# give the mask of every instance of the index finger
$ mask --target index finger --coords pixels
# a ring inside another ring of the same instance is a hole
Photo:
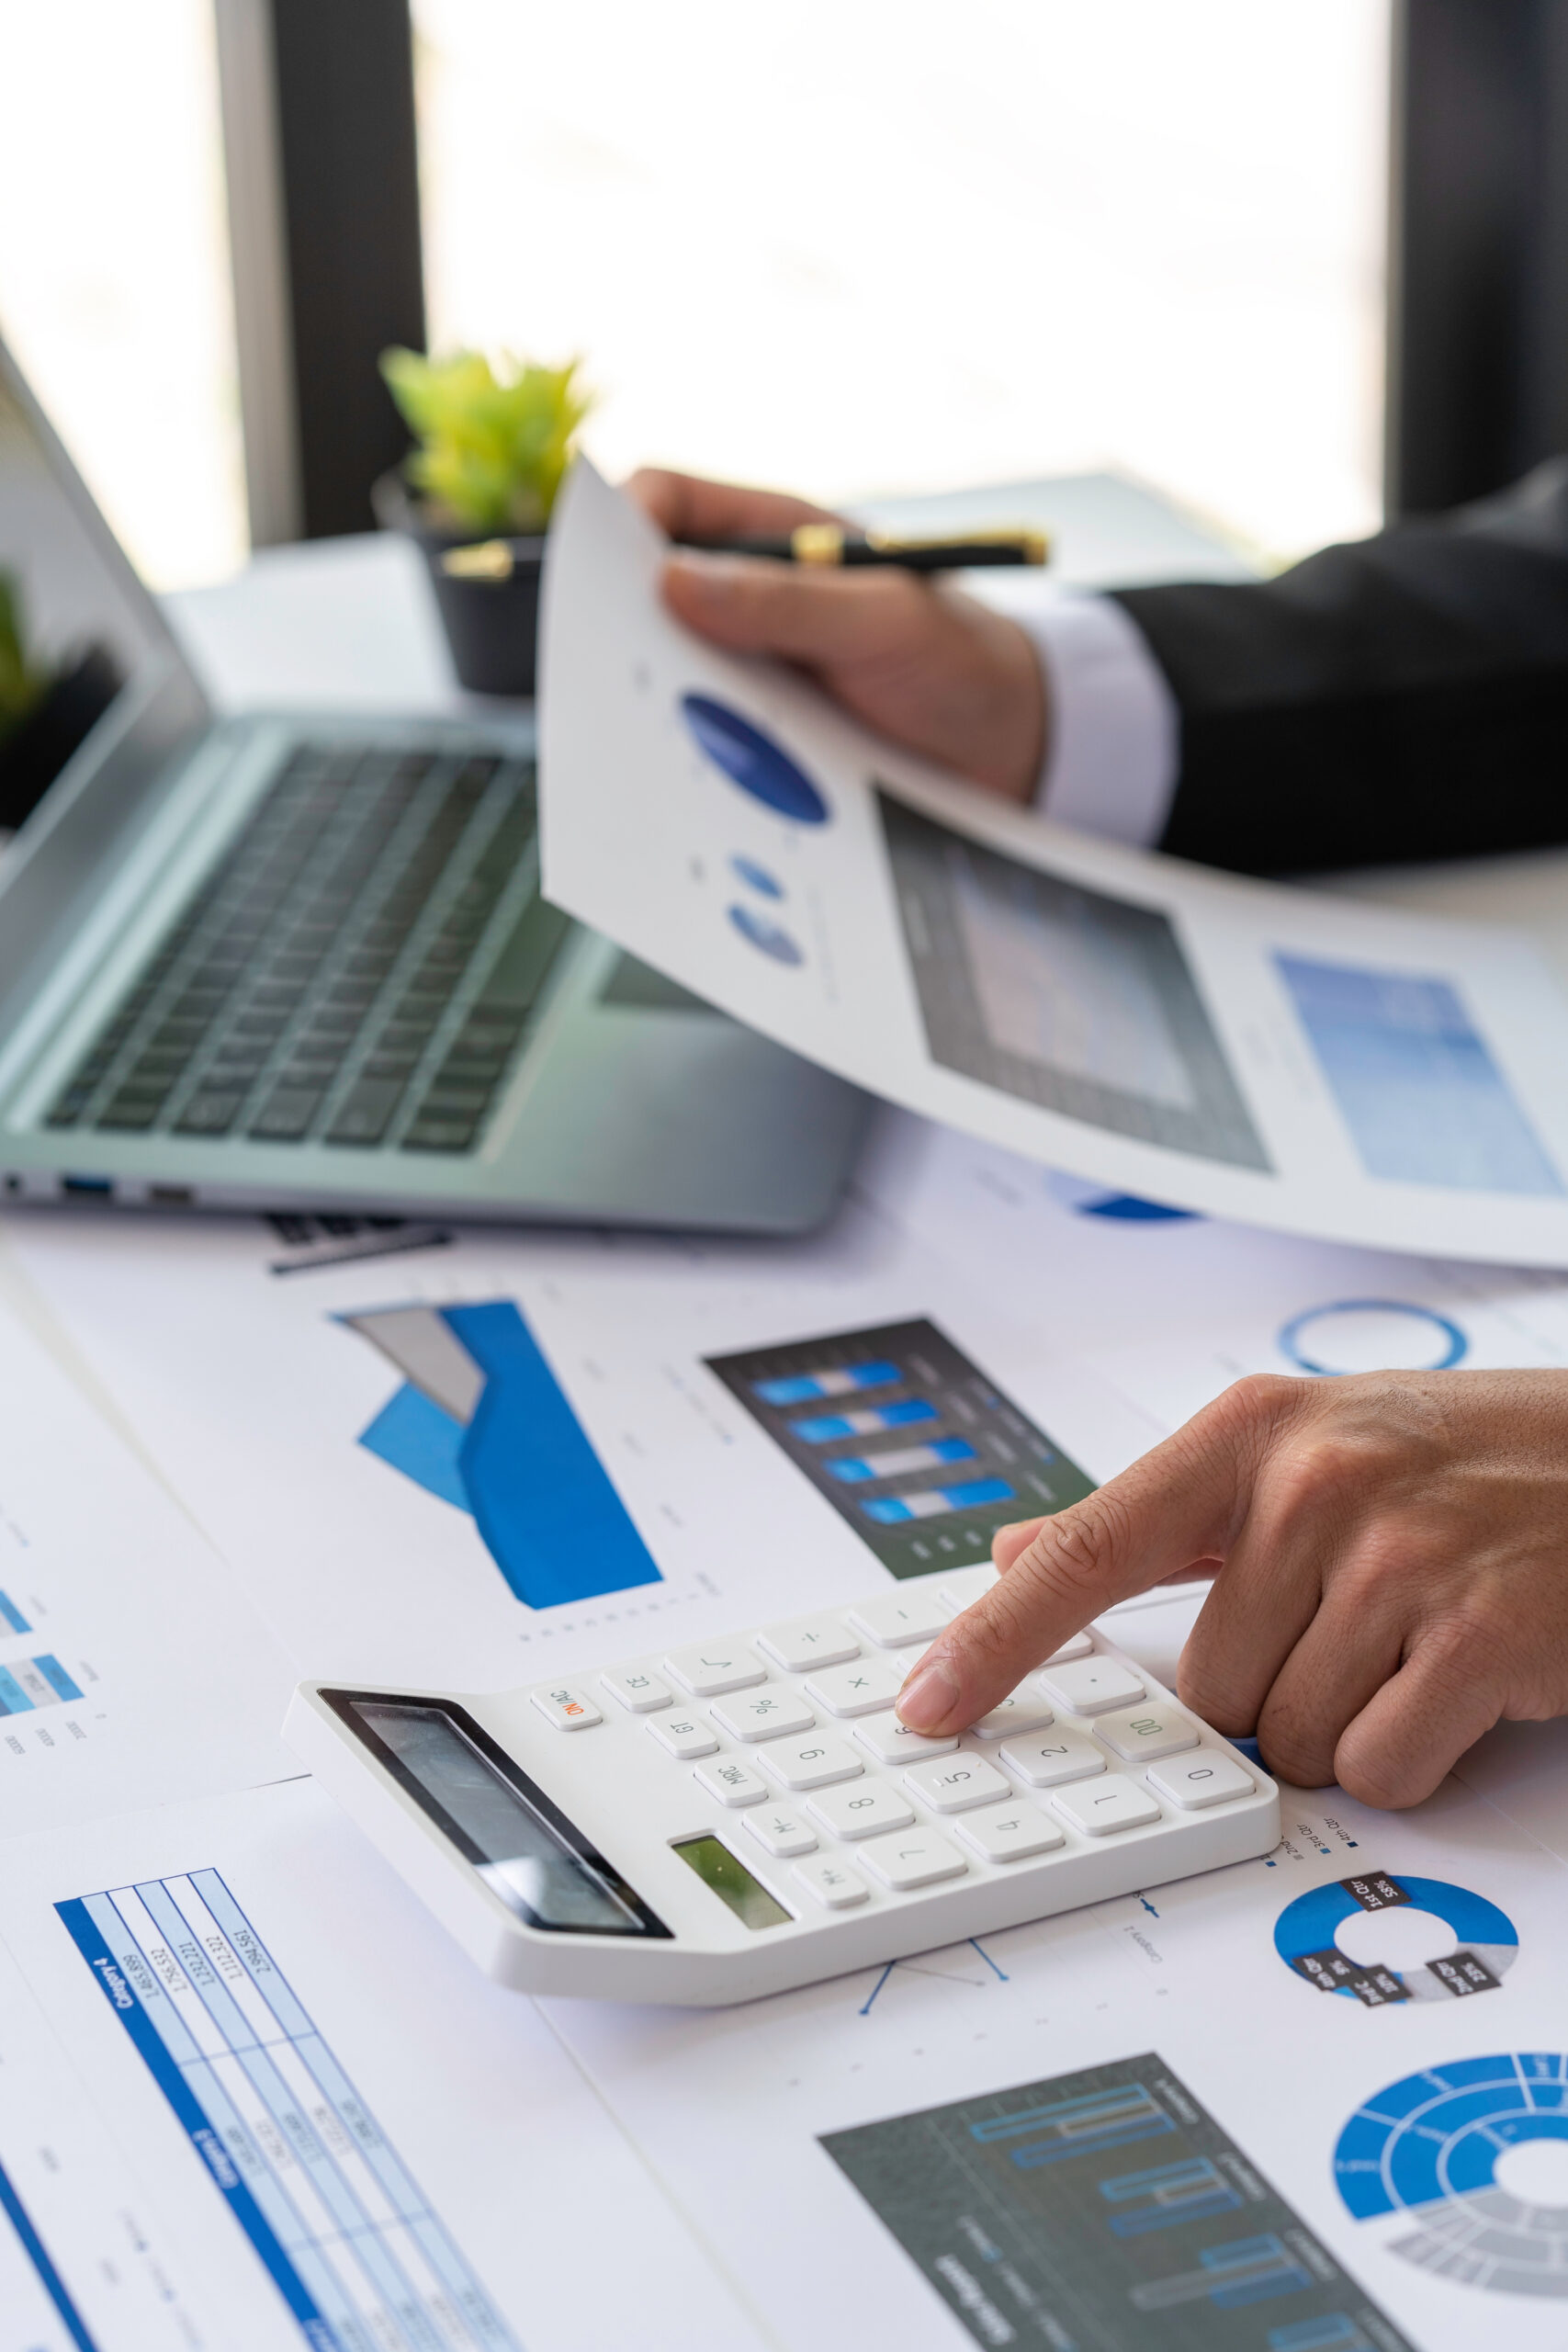
[[[1109,1606],[1174,1576],[1196,1561],[1224,1555],[1247,1515],[1258,1470],[1296,1403],[1302,1383],[1258,1379],[1239,1384],[1117,1477],[1077,1504],[1044,1521],[995,1586],[938,1636],[898,1696],[897,1714],[913,1730],[942,1736],[965,1728],[1007,1695],[1025,1674]]]
[[[715,481],[663,469],[645,468],[635,473],[625,485],[627,492],[672,540],[720,541],[738,536],[785,534],[800,523],[843,520],[818,505],[789,493]]]

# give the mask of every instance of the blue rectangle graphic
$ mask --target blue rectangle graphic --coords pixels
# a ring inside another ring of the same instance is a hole
[[[781,1407],[841,1396],[898,1383],[902,1377],[899,1367],[891,1362],[878,1361],[855,1365],[825,1367],[807,1373],[753,1383],[753,1391],[764,1404]]]
[[[1015,1489],[1001,1478],[988,1478],[948,1487],[913,1491],[901,1496],[878,1498],[862,1505],[867,1515],[879,1524],[891,1525],[1009,1501],[1015,1498]]]
[[[29,1623],[6,1593],[0,1591],[0,1631],[19,1634],[24,1634],[32,1630]]]
[[[1391,1181],[1529,1195],[1562,1194],[1562,1182],[1452,984],[1437,978],[1342,967],[1281,954],[1274,959],[1367,1173]]]

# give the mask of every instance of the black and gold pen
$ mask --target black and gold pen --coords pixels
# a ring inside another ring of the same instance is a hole
[[[1043,566],[1049,560],[1048,536],[1034,530],[980,531],[952,537],[906,537],[873,531],[861,535],[835,524],[811,522],[777,536],[747,535],[718,540],[681,539],[676,544],[708,553],[731,554],[825,568],[897,568],[924,574],[985,568]],[[443,571],[454,577],[495,581],[510,579],[515,561],[538,560],[539,540],[497,538],[447,550],[441,559]]]

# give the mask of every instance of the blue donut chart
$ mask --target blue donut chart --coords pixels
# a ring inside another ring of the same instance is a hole
[[[784,888],[772,872],[751,858],[737,854],[730,857],[730,867],[737,879],[761,897],[773,901],[780,901],[787,895]]]
[[[1514,1924],[1497,1905],[1470,1890],[1443,1881],[1400,1873],[1391,1883],[1406,1896],[1411,1906],[1438,1917],[1450,1928],[1460,1948],[1475,1955],[1494,1978],[1500,1977],[1517,1956],[1518,1936]],[[1308,1975],[1298,1964],[1335,1946],[1337,1931],[1344,1921],[1365,1911],[1344,1882],[1337,1882],[1314,1888],[1290,1902],[1275,1922],[1274,1941],[1279,1957],[1299,1975]],[[1452,1988],[1424,1968],[1386,1972],[1399,1977],[1408,1996],[1417,1999],[1449,2000]],[[1359,1998],[1351,1982],[1329,1983],[1315,1975],[1310,1980],[1338,1997],[1354,2002]]]
[[[1568,2301],[1568,2206],[1526,2202],[1497,2183],[1499,2158],[1515,2147],[1543,2141],[1568,2142],[1568,2055],[1526,2052],[1450,2061],[1395,2081],[1369,2099],[1346,2125],[1336,2146],[1333,2177],[1348,2213],[1361,2222],[1405,2212],[1414,2225],[1410,2234],[1392,2239],[1389,2250],[1443,2279],[1495,2291]]]
[[[728,907],[728,919],[734,930],[752,946],[779,965],[791,967],[798,967],[805,962],[804,953],[790,933],[781,924],[748,904],[738,902]]]
[[[828,822],[830,809],[821,792],[796,760],[757,723],[713,697],[689,691],[681,697],[680,709],[686,727],[702,752],[739,788],[773,813],[801,824],[818,825]]]
[[[1053,1170],[1045,1181],[1054,1199],[1075,1214],[1117,1222],[1148,1224],[1195,1221],[1198,1214],[1115,1191]]]
[[[1322,1341],[1308,1344],[1306,1336],[1312,1327],[1337,1316],[1371,1313],[1389,1314],[1410,1318],[1429,1327],[1434,1334],[1434,1359],[1421,1369],[1444,1371],[1459,1364],[1469,1351],[1469,1337],[1457,1323],[1432,1308],[1404,1301],[1376,1298],[1359,1298],[1333,1302],[1303,1311],[1285,1324],[1278,1333],[1278,1345],[1287,1360],[1306,1374],[1326,1377],[1343,1376],[1345,1368],[1319,1360],[1315,1351]]]

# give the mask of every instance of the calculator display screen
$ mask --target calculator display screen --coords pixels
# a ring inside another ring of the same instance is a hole
[[[324,1691],[323,1698],[473,1866],[491,1889],[530,1927],[557,1932],[667,1937],[670,1931],[566,1816],[463,1709],[394,1695]]]
[[[721,1840],[710,1835],[676,1842],[673,1850],[749,1928],[754,1930],[789,1923],[790,1916]]]

